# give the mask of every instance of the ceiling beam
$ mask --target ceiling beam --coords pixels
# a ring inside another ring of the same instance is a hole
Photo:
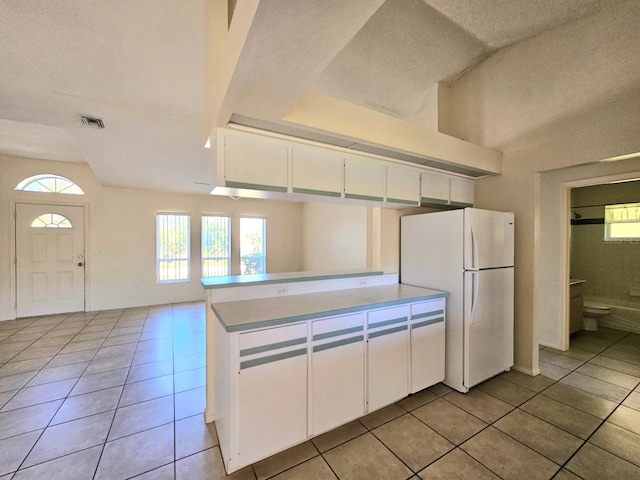
[[[398,151],[437,160],[446,163],[468,167],[492,174],[500,174],[502,170],[502,153],[405,121],[329,96],[317,91],[310,90],[304,93],[289,112],[282,119],[305,127],[311,128]]]
[[[214,133],[216,126],[227,123],[230,113],[224,118],[222,107],[226,97],[259,5],[261,0],[243,0],[236,3],[230,24],[228,24],[228,0],[209,0],[205,12],[206,19],[207,39],[205,81],[205,110],[204,121],[205,137],[201,143],[205,144]]]

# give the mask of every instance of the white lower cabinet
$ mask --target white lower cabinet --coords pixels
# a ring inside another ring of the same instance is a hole
[[[408,314],[410,309],[406,306],[392,308],[368,312],[367,337],[367,399],[368,411],[373,411],[390,404],[408,395],[409,383],[409,357]]]
[[[443,380],[444,376],[444,355],[445,299],[436,299],[324,318],[286,325],[240,332],[228,333],[218,324],[216,328],[217,366],[216,371],[216,423],[225,467],[229,473],[351,421]]]
[[[307,324],[279,327],[240,335],[239,341],[238,406],[237,464],[243,466],[252,463],[273,453],[303,441],[307,438],[307,387],[308,381]]]
[[[315,435],[322,433],[362,416],[365,412],[365,368],[364,313],[313,321],[312,326],[311,387],[310,434]]]
[[[410,393],[414,393],[442,381],[445,375],[445,299],[430,301],[411,305],[410,332]]]

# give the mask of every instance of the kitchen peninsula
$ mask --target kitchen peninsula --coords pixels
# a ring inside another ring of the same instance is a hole
[[[201,280],[207,292],[207,421],[215,421],[226,469],[228,473],[346,423],[441,381],[444,377],[445,292],[398,284],[397,275],[368,270],[332,272],[300,272]]]

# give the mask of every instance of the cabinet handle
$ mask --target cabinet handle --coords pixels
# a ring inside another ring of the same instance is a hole
[[[317,334],[313,336],[313,341],[321,340],[332,337],[344,335],[361,331],[365,328],[362,326],[355,326],[357,327],[352,327],[335,331]]]
[[[417,323],[411,325],[412,330],[413,330],[430,325],[436,324],[439,323],[444,322],[444,317],[439,317],[437,318]]]
[[[440,315],[444,313],[444,310],[434,310],[434,311],[416,314],[412,315],[411,318],[413,320],[429,317],[429,316]]]
[[[313,349],[313,353],[342,346],[363,341],[365,336],[361,335],[359,336],[353,337],[323,344],[314,346]]]
[[[386,330],[370,333],[368,335],[368,340],[381,336],[382,336],[398,332],[407,330],[408,329],[407,325],[403,325],[405,326],[401,326]]]
[[[294,350],[278,354],[244,361],[240,363],[240,368],[241,370],[261,365],[278,361],[298,356],[307,354],[307,349],[306,348],[302,349]]]
[[[296,339],[287,340],[270,344],[240,350],[240,355],[241,357],[278,349],[284,348],[295,345],[306,343],[308,337],[301,337]]]
[[[368,325],[368,329],[376,328],[393,324],[406,322],[408,321],[408,317],[404,316],[405,317],[400,317],[383,321],[372,323]]]

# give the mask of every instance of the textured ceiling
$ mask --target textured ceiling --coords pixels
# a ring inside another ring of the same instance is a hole
[[[0,9],[0,154],[89,163],[101,184],[205,193],[211,188],[203,184],[214,180],[210,152],[204,149],[203,131],[215,125],[205,125],[205,94],[215,87],[205,83],[207,44],[210,33],[205,12],[208,3],[226,5],[226,0],[108,0],[3,0]],[[235,45],[240,54],[230,76],[230,86],[220,93],[221,103],[217,124],[225,124],[232,116],[292,128],[283,118],[305,92],[312,90],[404,120],[421,122],[432,105],[433,85],[440,81],[452,81],[483,62],[500,49],[624,2],[613,0],[308,0],[244,0],[236,3],[236,15],[250,4],[258,5],[242,45]],[[104,118],[107,129],[102,131],[81,127],[80,113]]]

